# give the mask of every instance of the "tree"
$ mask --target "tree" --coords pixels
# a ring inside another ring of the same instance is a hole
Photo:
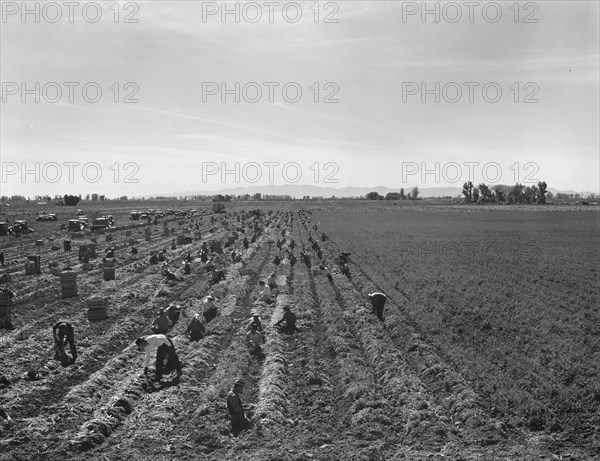
[[[374,191],[366,194],[365,198],[368,200],[378,200],[384,198],[378,194],[378,193]]]
[[[99,196],[98,195],[97,193],[93,193],[91,196],[92,201],[97,201]]]
[[[406,200],[406,196],[405,193],[404,188],[401,188],[399,194],[399,198],[402,200]]]
[[[550,195],[551,193],[547,191],[547,186],[546,182],[540,181],[537,185],[537,203],[540,204],[545,204],[546,202],[547,197],[551,199]]]
[[[521,184],[517,183],[511,189],[508,195],[508,199],[509,203],[514,204],[524,203],[525,199],[524,192],[525,188],[526,187]]]
[[[472,202],[473,197],[472,196],[473,183],[470,181],[463,183],[463,188],[462,193],[465,197],[465,199],[468,203]]]
[[[90,199],[90,194],[86,194],[85,197],[85,201],[89,201]]]
[[[68,195],[66,193],[63,197],[64,204],[68,206],[76,206],[80,200],[78,196],[72,195]]]
[[[411,200],[417,200],[420,192],[417,186],[414,186],[411,191],[410,195],[409,196]]]
[[[262,197],[261,193],[255,193],[253,196],[253,200],[258,201],[260,201]]]
[[[480,183],[478,187],[480,195],[481,195],[481,201],[485,203],[492,202],[494,201],[494,198],[492,190],[486,185],[484,183]]]
[[[400,198],[400,194],[396,192],[390,192],[386,194],[385,199],[388,200],[399,200]]]
[[[128,199],[128,198],[126,195],[124,196],[119,197],[119,200],[123,201],[127,201]]]
[[[473,201],[476,203],[478,203],[480,195],[479,189],[478,188],[474,188],[472,192]]]
[[[523,194],[524,202],[525,202],[529,204],[535,202],[535,201],[537,194],[537,188],[534,186],[527,186],[523,191],[522,196]]]
[[[98,197],[100,201],[104,201],[106,199],[105,195],[99,195],[99,197]]]
[[[496,200],[501,203],[505,201],[508,194],[508,187],[506,186],[501,185],[497,185],[493,187],[494,192],[496,196]]]

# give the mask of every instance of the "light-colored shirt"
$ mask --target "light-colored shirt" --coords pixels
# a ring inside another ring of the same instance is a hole
[[[145,339],[148,344],[145,348],[146,355],[145,356],[144,367],[148,367],[152,348],[156,347],[157,348],[163,345],[171,346],[171,342],[169,340],[165,335],[161,334],[157,334],[153,335],[148,335]]]
[[[246,334],[246,337],[248,344],[252,341],[259,345],[263,344],[262,343],[262,335],[257,331],[254,332],[250,331]]]
[[[271,291],[270,287],[266,284],[265,284],[262,291],[262,296],[264,297],[268,297],[271,295]]]

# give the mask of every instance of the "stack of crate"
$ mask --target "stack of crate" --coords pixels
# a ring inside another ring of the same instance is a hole
[[[105,281],[115,280],[115,272],[116,260],[111,258],[112,259],[106,259],[103,263],[103,277]]]
[[[61,290],[62,298],[77,297],[77,291],[76,274],[74,270],[70,268],[66,268],[61,271],[60,277],[61,283]]]
[[[41,274],[41,269],[40,256],[38,255],[32,255],[27,257],[28,260],[25,265],[25,269],[26,275],[30,275]]]
[[[91,259],[97,258],[97,246],[95,243],[91,243],[87,245],[88,253],[88,257]]]
[[[12,301],[13,293],[7,290],[0,289],[0,328],[9,328],[11,324],[11,313]]]
[[[93,297],[93,298],[88,299],[87,304],[88,310],[87,317],[89,321],[103,320],[107,318],[108,298]]]

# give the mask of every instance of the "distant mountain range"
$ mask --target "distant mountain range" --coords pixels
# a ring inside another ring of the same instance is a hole
[[[394,189],[382,186],[370,187],[346,187],[340,188],[306,185],[298,185],[290,184],[288,185],[278,185],[256,186],[241,187],[226,189],[215,191],[189,191],[177,193],[171,193],[157,194],[155,195],[166,197],[192,196],[195,195],[242,195],[247,194],[252,195],[259,193],[262,195],[286,195],[296,198],[301,198],[305,196],[329,198],[333,196],[340,198],[345,197],[359,197],[374,191],[384,196],[388,193],[393,192],[399,192],[400,188]],[[429,188],[419,188],[419,197],[423,198],[432,197],[454,197],[462,195],[462,187],[433,187]],[[554,194],[558,193],[575,194],[582,192],[572,190],[562,191],[552,188],[547,189]],[[592,194],[592,192],[584,191],[583,192],[583,197]],[[411,191],[412,187],[404,189],[406,194]]]

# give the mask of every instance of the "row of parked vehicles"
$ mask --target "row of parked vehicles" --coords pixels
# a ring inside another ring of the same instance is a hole
[[[99,216],[93,217],[90,224],[88,217],[84,216],[80,216],[76,219],[70,219],[68,222],[67,227],[69,231],[81,231],[87,229],[94,231],[106,229],[114,226],[114,220],[112,215],[107,215],[105,216]]]
[[[178,210],[170,209],[166,210],[158,209],[150,209],[145,212],[136,211],[136,210],[131,211],[129,218],[131,220],[146,220],[154,218],[152,217],[160,218],[171,215],[172,216],[198,216],[198,211],[194,209],[190,210]]]

